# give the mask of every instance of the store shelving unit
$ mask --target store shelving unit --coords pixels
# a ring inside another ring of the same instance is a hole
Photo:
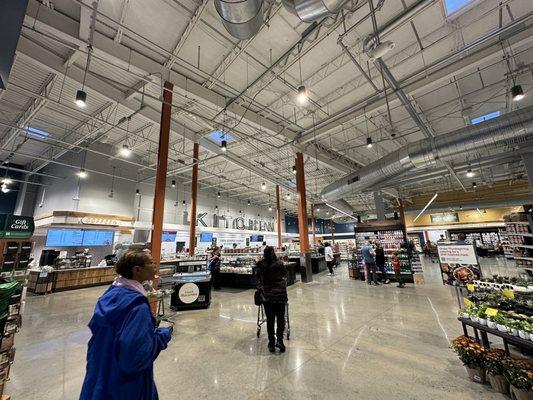
[[[404,230],[402,225],[396,221],[377,221],[373,223],[368,223],[358,224],[355,229],[355,233],[357,254],[357,260],[356,264],[362,278],[364,275],[365,266],[361,252],[361,248],[364,244],[367,236],[372,241],[379,240],[384,249],[386,260],[385,266],[387,274],[390,278],[394,278],[394,271],[392,267],[392,260],[395,253],[397,253],[401,264],[401,268],[400,272],[403,276],[404,281],[413,282],[413,272],[411,258],[405,249],[402,249],[402,245],[406,240]]]
[[[506,255],[510,254],[516,262],[516,266],[527,271],[533,270],[533,221],[530,213],[520,212],[522,213],[514,213],[504,217],[506,228],[506,232],[508,244]]]

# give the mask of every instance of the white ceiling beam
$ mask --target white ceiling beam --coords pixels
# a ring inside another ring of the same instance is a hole
[[[123,4],[119,21],[119,25],[116,32],[114,39],[115,42],[120,43],[122,39],[124,31],[123,30],[122,26],[124,25],[128,10],[129,10],[129,6],[130,0],[123,0]],[[83,11],[84,7],[82,7]]]

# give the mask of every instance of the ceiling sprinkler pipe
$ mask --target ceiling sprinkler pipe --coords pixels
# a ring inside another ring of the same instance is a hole
[[[227,31],[234,37],[241,40],[247,40],[254,36],[260,29],[263,22],[263,0],[214,0],[215,7]]]

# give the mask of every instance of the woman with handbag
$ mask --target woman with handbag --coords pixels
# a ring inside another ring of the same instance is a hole
[[[268,246],[264,249],[264,258],[257,263],[258,285],[258,291],[264,305],[265,311],[267,317],[268,345],[269,352],[275,352],[275,348],[278,347],[281,353],[285,352],[285,346],[283,340],[285,325],[285,314],[286,304],[288,301],[286,285],[286,279],[287,271],[282,261],[278,260],[273,248],[274,247]]]

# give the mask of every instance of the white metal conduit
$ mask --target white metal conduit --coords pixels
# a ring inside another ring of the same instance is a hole
[[[406,172],[433,166],[437,160],[449,161],[479,149],[485,149],[524,144],[533,140],[533,105],[482,123],[465,127],[437,137],[427,138],[408,144],[397,150],[353,173],[349,174],[324,188],[321,195],[324,202],[335,202],[354,192],[361,192],[401,175]]]

